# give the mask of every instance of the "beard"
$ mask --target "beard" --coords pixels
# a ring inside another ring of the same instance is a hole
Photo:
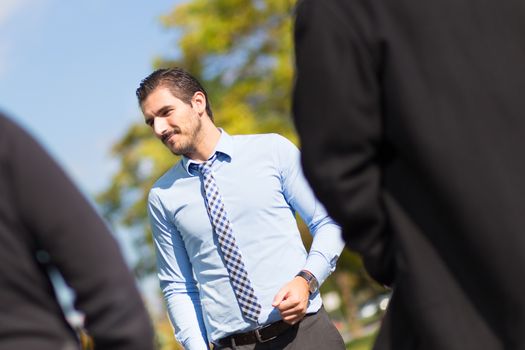
[[[202,128],[202,123],[200,119],[194,119],[194,122],[191,123],[185,131],[178,127],[175,127],[171,130],[162,136],[162,141],[174,155],[180,156],[195,153],[197,146],[200,141],[201,137],[200,133]],[[172,135],[178,140],[172,142],[168,141]]]

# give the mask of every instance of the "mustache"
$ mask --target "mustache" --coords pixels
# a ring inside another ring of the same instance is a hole
[[[172,129],[167,131],[161,135],[161,141],[164,143],[166,143],[169,138],[173,135],[180,132],[181,131],[176,128],[174,128]]]

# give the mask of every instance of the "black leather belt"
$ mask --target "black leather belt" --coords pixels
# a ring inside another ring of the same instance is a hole
[[[272,340],[276,338],[283,333],[294,326],[293,326],[285,322],[281,320],[270,324],[248,332],[235,334],[219,339],[216,343],[221,346],[244,345],[258,343],[263,343]]]

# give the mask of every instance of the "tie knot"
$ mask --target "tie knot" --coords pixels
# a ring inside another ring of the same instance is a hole
[[[217,158],[217,154],[215,153],[212,157],[205,162],[198,164],[193,164],[197,171],[204,175],[210,173],[211,171],[212,166],[214,162]]]
[[[212,164],[208,162],[204,162],[204,163],[198,165],[197,168],[197,169],[200,173],[205,174],[209,173],[211,170],[211,166]]]

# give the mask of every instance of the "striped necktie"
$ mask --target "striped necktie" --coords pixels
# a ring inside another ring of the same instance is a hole
[[[202,178],[206,200],[207,211],[214,230],[218,238],[219,245],[222,252],[227,271],[228,271],[233,288],[242,312],[247,319],[256,322],[261,311],[261,307],[250,281],[244,264],[242,260],[242,256],[235,239],[231,225],[224,207],[224,204],[212,171],[212,166],[217,157],[216,153],[207,161],[196,166],[198,170],[202,175]]]

